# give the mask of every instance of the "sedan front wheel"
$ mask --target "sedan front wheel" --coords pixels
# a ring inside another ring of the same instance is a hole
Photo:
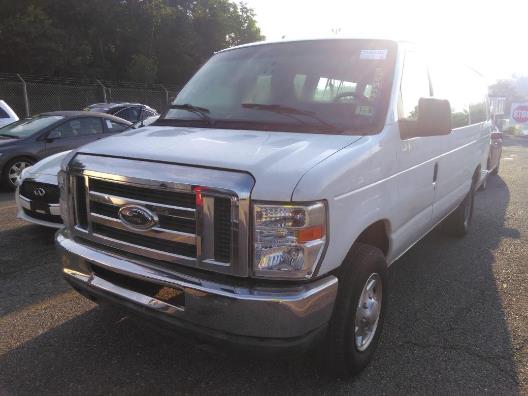
[[[16,186],[17,181],[20,175],[24,169],[29,167],[33,165],[35,161],[29,158],[16,158],[8,163],[5,168],[3,178],[4,185],[9,188],[13,190]]]

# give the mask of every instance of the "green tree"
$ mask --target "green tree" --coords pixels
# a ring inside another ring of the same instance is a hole
[[[134,80],[140,82],[160,81],[181,84],[214,52],[231,46],[263,39],[255,20],[254,12],[243,3],[238,4],[228,0],[37,0],[0,0],[0,41],[9,45],[0,46],[0,72],[9,72],[81,77],[98,78],[110,80]]]

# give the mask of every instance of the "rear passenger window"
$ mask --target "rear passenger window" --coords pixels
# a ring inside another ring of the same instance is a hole
[[[10,118],[6,111],[0,107],[0,118]]]
[[[258,76],[252,88],[249,92],[245,99],[245,103],[267,104],[270,103],[271,97],[271,90],[272,78],[270,74],[265,74]]]
[[[79,118],[67,121],[57,127],[51,131],[49,136],[53,138],[68,138],[81,136],[101,134],[103,131],[103,129],[100,118]]]
[[[118,117],[122,118],[130,122],[136,122],[140,120],[140,115],[141,111],[140,107],[135,106],[131,107],[130,107],[120,110],[114,114],[117,118]]]
[[[119,123],[106,119],[105,121],[108,133],[117,133],[121,132],[127,128],[129,127],[125,124]]]
[[[103,134],[103,129],[101,121],[99,118],[82,118],[77,120],[72,121],[72,123],[75,123],[75,129],[76,135],[81,136]]]
[[[418,120],[418,111],[419,99],[423,97],[431,97],[428,69],[424,60],[415,52],[410,51],[406,54],[405,59],[400,91],[401,95],[401,105],[399,111],[400,119],[411,120]]]
[[[313,100],[317,102],[334,102],[338,100],[342,103],[345,102],[354,102],[357,84],[356,82],[335,79],[331,78],[321,77],[319,80],[315,90]]]

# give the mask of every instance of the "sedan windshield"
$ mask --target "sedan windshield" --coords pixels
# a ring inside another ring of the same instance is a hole
[[[385,120],[392,81],[396,48],[394,43],[380,40],[317,40],[248,46],[222,52],[211,58],[184,87],[160,122],[192,123],[205,127],[251,129],[321,133],[349,133],[372,134],[381,131]]]
[[[40,131],[58,121],[64,118],[63,116],[47,116],[43,115],[18,121],[8,125],[0,129],[0,137],[6,137],[21,138],[28,137]]]

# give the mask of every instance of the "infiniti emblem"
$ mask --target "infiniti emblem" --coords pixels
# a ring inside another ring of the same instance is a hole
[[[158,224],[158,219],[156,215],[147,209],[141,206],[135,205],[125,205],[119,209],[118,215],[123,224],[129,228],[136,230],[146,231],[152,228]]]
[[[46,192],[44,188],[39,187],[39,188],[34,189],[33,194],[36,196],[40,197],[44,197],[46,194]]]

